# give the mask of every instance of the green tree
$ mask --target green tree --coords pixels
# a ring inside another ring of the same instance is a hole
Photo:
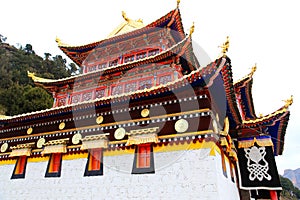
[[[27,112],[30,112],[39,110],[43,110],[49,108],[53,105],[53,100],[50,94],[45,91],[44,89],[37,87],[26,86],[26,88],[24,92],[24,105],[23,110]]]
[[[33,72],[38,76],[53,79],[57,79],[67,77],[77,73],[78,67],[73,63],[67,65],[66,59],[59,55],[52,57],[50,53],[45,53],[45,59],[35,54],[31,44],[26,44],[24,48],[20,48],[18,49],[5,43],[0,43],[0,114],[13,115],[51,108],[53,101],[51,95],[42,88],[36,87],[31,79],[27,75],[27,71]]]
[[[282,187],[283,191],[282,189],[281,195],[282,199],[293,200],[295,200],[300,199],[300,191],[297,187],[296,188],[293,184],[289,179],[282,176],[280,176],[280,179]]]

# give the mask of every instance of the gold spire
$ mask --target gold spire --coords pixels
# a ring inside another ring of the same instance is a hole
[[[177,0],[177,9],[178,9],[180,4],[180,0]]]
[[[58,46],[62,46],[62,44],[61,39],[56,36],[55,42],[56,41],[58,45]]]
[[[190,35],[192,35],[194,31],[195,28],[194,21],[190,29]]]
[[[287,108],[291,105],[293,104],[293,95],[291,95],[291,97],[289,99],[285,100],[283,100],[285,103],[284,107]]]
[[[122,17],[123,17],[125,21],[129,22],[130,20],[127,16],[126,12],[124,11],[122,11]]]
[[[249,75],[250,75],[251,78],[257,69],[257,65],[256,62],[254,66],[253,66]]]
[[[226,53],[228,52],[229,44],[229,36],[228,37],[227,35],[226,40],[222,45],[223,46],[218,46],[223,49],[222,50],[223,57],[226,57]]]
[[[56,41],[58,45],[59,46],[69,47],[71,45],[66,44],[61,41],[61,39],[56,36],[55,42]]]
[[[125,21],[124,21],[116,28],[109,34],[107,38],[109,38],[114,37],[114,36],[123,34],[137,29],[144,27],[143,20],[141,19],[136,20],[130,19],[127,15],[125,11],[122,11],[122,16]]]

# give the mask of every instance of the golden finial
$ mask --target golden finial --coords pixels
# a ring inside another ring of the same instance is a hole
[[[190,29],[190,35],[192,35],[194,31],[195,28],[194,21]]]
[[[257,64],[255,62],[255,64],[252,68],[250,74],[251,78],[257,69]]]
[[[61,39],[56,36],[56,37],[55,41],[59,44],[61,44]]]
[[[293,95],[290,96],[292,97],[288,98],[290,99],[284,100],[285,104],[284,107],[287,108],[291,105],[292,105],[293,101]]]
[[[180,0],[177,0],[177,9],[178,9],[180,4]]]
[[[126,12],[124,11],[122,11],[122,17],[123,17],[125,21],[129,22],[130,19],[128,18]]]
[[[226,57],[226,53],[228,52],[229,44],[229,36],[228,37],[227,35],[226,40],[222,45],[223,46],[218,46],[223,49],[222,50],[223,57]]]
[[[35,73],[30,73],[32,72],[27,71],[27,74],[29,78],[30,78],[35,82],[50,82],[54,80],[48,79],[41,78],[36,76]]]
[[[263,114],[261,113],[259,113],[259,118],[262,118],[263,116]]]
[[[33,79],[35,78],[35,73],[30,73],[32,72],[27,71],[28,78],[29,77]]]

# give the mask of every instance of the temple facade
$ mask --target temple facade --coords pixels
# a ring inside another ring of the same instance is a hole
[[[103,40],[80,46],[67,45],[57,38],[58,47],[73,61],[82,68],[82,74],[56,80],[40,78],[31,71],[28,75],[36,85],[43,88],[53,95],[54,101],[53,107],[45,110],[13,116],[2,116],[0,120],[0,179],[1,183],[0,199],[167,199],[242,199],[279,198],[281,187],[274,157],[282,154],[286,129],[289,118],[289,107],[292,103],[292,98],[288,99],[283,107],[266,116],[256,116],[251,92],[255,67],[242,80],[233,81],[231,61],[226,54],[229,47],[229,39],[222,46],[222,56],[206,66],[201,66],[193,51],[192,37],[194,25],[185,33],[182,23],[178,1],[176,8],[148,25],[144,25],[142,20],[134,20],[122,13],[124,21]]]

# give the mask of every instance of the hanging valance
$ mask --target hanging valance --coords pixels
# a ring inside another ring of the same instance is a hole
[[[11,147],[12,151],[9,156],[10,157],[25,156],[30,156],[31,154],[31,150],[34,144],[35,143],[27,143],[25,144],[20,144],[16,146]]]
[[[43,152],[42,150],[42,154],[60,153],[67,153],[67,151],[66,144],[69,139],[70,138],[63,138],[65,139],[53,140],[49,141],[44,144],[44,147],[45,145]]]
[[[92,135],[86,136],[82,139],[80,140],[82,141],[81,150],[91,149],[100,148],[107,148],[108,146],[108,140],[106,136],[109,134],[99,134],[97,135]]]
[[[128,133],[126,134],[129,136],[128,140],[126,144],[127,146],[132,145],[142,144],[147,143],[156,143],[160,142],[158,140],[157,132],[159,128],[160,127],[152,127],[154,128],[140,129],[136,130],[132,130]]]
[[[251,147],[255,145],[255,143],[259,146],[273,146],[273,143],[270,136],[255,136],[257,137],[243,138],[238,139],[238,148],[247,148]]]

